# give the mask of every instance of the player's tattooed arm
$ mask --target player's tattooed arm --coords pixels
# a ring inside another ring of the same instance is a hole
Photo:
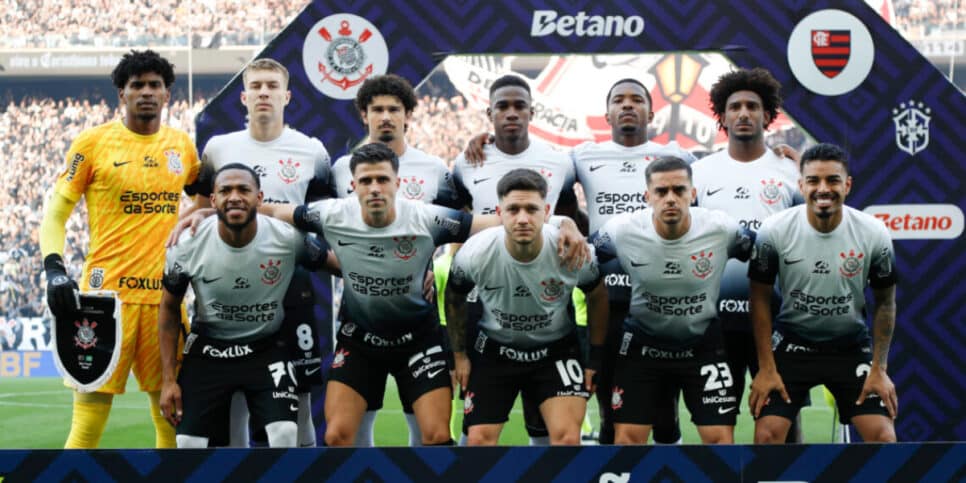
[[[895,387],[886,371],[888,355],[894,330],[896,317],[895,285],[879,288],[872,288],[876,305],[873,320],[873,356],[870,370],[856,404],[861,404],[870,393],[878,394],[893,419],[897,416],[898,402]]]
[[[159,345],[162,370],[162,390],[160,398],[160,405],[162,414],[169,423],[176,427],[182,416],[182,408],[181,389],[177,382],[177,367],[178,339],[182,331],[181,311],[180,306],[184,295],[178,296],[170,292],[165,288],[162,294],[162,300],[159,308],[158,325]]]
[[[444,299],[447,323],[446,325],[454,357],[454,377],[463,389],[467,387],[470,370],[470,364],[466,352],[466,336],[467,312],[466,293],[454,290],[454,283],[447,283]],[[453,280],[452,271],[449,280]]]

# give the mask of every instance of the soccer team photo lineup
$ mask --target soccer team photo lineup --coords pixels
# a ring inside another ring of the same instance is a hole
[[[963,439],[964,376],[958,347],[966,347],[960,309],[963,240],[963,90],[940,72],[901,35],[906,2],[844,2],[846,6],[773,7],[774,22],[743,39],[736,14],[723,6],[707,6],[728,21],[687,21],[616,2],[576,11],[498,3],[480,14],[499,28],[425,31],[364,7],[350,14],[317,0],[288,15],[248,59],[194,68],[222,70],[193,79],[184,50],[126,43],[51,99],[29,106],[16,93],[43,92],[40,71],[0,76],[10,101],[0,112],[0,150],[8,159],[36,159],[36,168],[3,162],[3,317],[0,321],[0,411],[10,416],[0,448],[282,448],[410,446],[524,446],[868,443]],[[403,20],[424,17],[431,8],[393,2]],[[13,437],[19,423],[50,426],[31,439]],[[692,27],[673,40],[667,35],[677,21]]]

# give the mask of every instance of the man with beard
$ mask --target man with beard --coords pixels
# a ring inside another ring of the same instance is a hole
[[[832,144],[818,144],[802,153],[800,189],[806,203],[767,218],[760,227],[748,273],[751,279],[750,306],[760,369],[752,381],[749,405],[756,422],[755,443],[780,443],[786,441],[786,434],[812,386],[823,384],[834,394],[841,424],[853,424],[865,442],[896,442],[894,423],[898,409],[896,389],[886,371],[896,317],[895,295],[897,278],[894,250],[888,229],[876,218],[843,204],[852,186],[846,151]],[[773,332],[771,298],[776,277],[783,293],[782,305]],[[871,287],[874,298],[872,344],[866,323],[865,288]]]
[[[209,217],[201,223],[194,235],[183,233],[178,244],[168,250],[158,325],[163,381],[161,408],[163,415],[177,430],[177,447],[182,448],[205,448],[211,439],[227,433],[231,396],[237,391],[243,392],[255,427],[264,428],[270,447],[295,447],[298,441],[296,419],[298,407],[294,369],[278,333],[284,318],[284,300],[297,263],[305,263],[316,269],[325,256],[305,235],[284,222],[256,213],[263,199],[258,174],[243,163],[232,163],[220,168],[213,177],[211,201],[218,218]],[[185,342],[183,367],[177,369],[177,344],[182,325],[180,306],[189,283],[195,292],[197,313]]]
[[[76,137],[68,151],[64,169],[58,178],[46,206],[40,229],[40,244],[47,281],[47,299],[52,313],[59,319],[73,316],[79,309],[76,295],[77,283],[70,278],[62,256],[66,234],[65,226],[72,210],[83,195],[86,201],[90,231],[90,250],[86,257],[80,287],[85,290],[112,290],[118,292],[123,323],[120,358],[111,378],[94,393],[74,392],[72,424],[65,448],[96,448],[103,433],[115,394],[124,394],[128,375],[133,370],[141,391],[148,392],[158,448],[175,446],[174,432],[160,415],[161,365],[158,357],[157,314],[162,291],[161,282],[165,240],[177,221],[182,189],[194,182],[198,174],[198,160],[194,145],[187,133],[162,125],[161,116],[175,79],[173,66],[153,50],[126,53],[112,72],[112,80],[124,109],[124,118],[85,130]]]

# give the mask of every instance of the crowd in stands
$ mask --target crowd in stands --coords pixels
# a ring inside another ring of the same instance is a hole
[[[216,47],[223,45],[264,45],[285,26],[308,4],[309,0],[196,0],[189,2],[178,0],[0,0],[0,28],[4,33],[0,41],[2,48],[53,48],[75,46],[110,47],[153,46],[188,46],[189,28],[193,46],[197,48]]]
[[[933,35],[943,32],[958,31],[958,38],[966,37],[966,3],[961,0],[894,0],[894,6],[896,21],[895,26],[905,37],[918,38]]]
[[[4,32],[0,45],[5,48],[52,48],[74,46],[113,47],[148,46],[187,46],[191,36],[191,45],[197,48],[214,48],[226,45],[264,45],[299,13],[312,0],[196,0],[189,2],[177,0],[0,0],[0,29]],[[896,28],[905,35],[919,38],[939,31],[966,30],[966,3],[961,0],[893,0]]]

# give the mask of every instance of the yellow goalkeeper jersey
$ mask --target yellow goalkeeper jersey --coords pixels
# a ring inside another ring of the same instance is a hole
[[[162,291],[161,279],[165,260],[165,241],[176,222],[183,187],[195,181],[200,166],[193,142],[185,132],[164,126],[154,135],[140,135],[127,129],[121,121],[114,121],[83,131],[73,142],[66,156],[65,168],[56,181],[55,191],[76,203],[83,195],[86,199],[90,237],[90,249],[85,261],[81,289],[117,290],[123,303],[159,304]]]

